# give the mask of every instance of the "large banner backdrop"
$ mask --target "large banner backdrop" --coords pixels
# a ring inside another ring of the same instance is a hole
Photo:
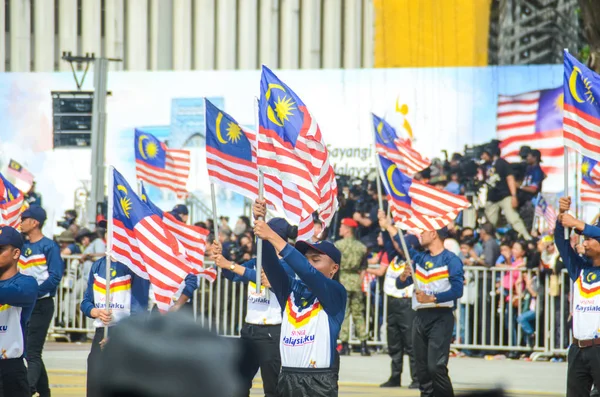
[[[302,98],[318,121],[329,149],[337,173],[360,177],[366,175],[373,165],[373,137],[371,111],[385,118],[400,131],[411,130],[418,150],[431,158],[442,157],[442,150],[463,152],[465,145],[481,144],[495,138],[498,95],[512,95],[529,91],[559,87],[562,83],[562,65],[511,67],[388,69],[366,70],[316,70],[275,72]],[[204,157],[204,96],[249,128],[255,129],[255,98],[259,92],[260,71],[235,71],[199,72],[111,72],[107,81],[112,94],[108,100],[106,161],[117,168],[132,184],[135,177],[133,132],[136,128],[156,135],[174,148],[188,147],[192,151],[193,157],[189,189],[208,204],[209,186]],[[51,91],[67,91],[76,89],[72,73],[0,73],[0,170],[4,171],[10,158],[20,162],[36,176],[37,190],[42,193],[45,207],[53,218],[59,218],[65,209],[72,208],[74,190],[90,181],[90,149],[52,149],[52,106]],[[243,199],[229,192],[219,191],[219,212],[235,217],[242,212]],[[167,209],[176,203],[175,197],[152,189],[151,198]],[[550,192],[562,191],[562,184],[545,184],[544,189]],[[93,76],[88,76],[83,90],[92,90]]]

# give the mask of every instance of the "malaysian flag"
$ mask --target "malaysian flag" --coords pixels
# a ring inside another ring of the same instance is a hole
[[[556,223],[557,217],[556,211],[554,209],[541,195],[536,204],[535,212],[535,216],[539,219],[543,218],[548,230],[553,231]]]
[[[312,211],[317,211],[325,226],[329,225],[338,206],[335,173],[329,161],[329,154],[318,125],[300,98],[268,68],[263,65],[261,80],[261,93],[259,105],[259,125],[257,163],[266,174],[274,175],[284,181],[295,183],[298,187],[301,198]]]
[[[183,246],[187,253],[187,257],[194,269],[192,273],[205,278],[210,282],[214,282],[217,276],[216,269],[212,268],[205,269],[204,264],[205,252],[209,231],[203,228],[197,226],[189,225],[176,219],[172,214],[163,211],[152,202],[148,197],[146,191],[142,183],[141,194],[141,198],[153,212],[161,218],[166,228]]]
[[[396,163],[399,169],[404,173],[413,176],[417,173],[430,166],[431,161],[412,148],[412,142],[408,139],[401,139],[397,137],[397,133],[391,125],[374,114],[372,114],[374,126],[376,147],[377,152]]]
[[[135,148],[136,170],[137,178],[157,187],[175,192],[178,198],[185,198],[188,194],[186,187],[190,170],[190,154],[188,150],[168,149],[165,144],[149,133],[143,132],[135,129]]]
[[[581,169],[582,179],[580,187],[580,197],[582,203],[589,203],[600,204],[600,165],[598,165],[598,161],[584,156],[583,159]]]
[[[172,303],[174,297],[187,275],[194,272],[194,268],[189,262],[185,248],[168,229],[161,218],[156,214],[141,200],[119,172],[114,169],[110,176],[109,186],[113,187],[109,194],[109,209],[112,205],[113,211],[109,215],[108,251],[114,259],[124,264],[139,276],[150,281],[158,308],[162,311],[168,310]]]
[[[2,195],[0,198],[0,224],[10,226],[16,228],[20,227],[21,220],[20,216],[22,211],[24,201],[24,197],[20,190],[18,189],[12,184],[0,173],[0,191]]]
[[[519,151],[522,146],[528,146],[540,150],[543,161],[540,165],[543,171],[548,177],[545,185],[549,186],[562,185],[562,178],[564,166],[564,150],[562,136],[562,122],[563,96],[562,87],[553,89],[529,92],[513,96],[507,96],[501,95],[498,100],[497,121],[497,137],[500,142],[501,156],[509,162],[517,163],[522,161],[519,155]]]
[[[565,51],[564,56],[564,95],[565,99],[564,126],[564,144],[578,151],[585,156],[600,160],[600,102],[600,76],[589,69],[575,58]]]
[[[26,169],[19,163],[12,159],[9,162],[7,169],[7,175],[11,176],[15,179],[15,184],[21,192],[29,192],[29,191],[33,185],[34,179],[33,174]]]
[[[398,227],[407,230],[437,230],[445,226],[457,217],[458,213],[471,205],[465,197],[452,194],[415,180],[401,172],[395,163],[385,157],[378,155],[382,180],[389,198],[392,214]]]
[[[256,134],[241,127],[234,118],[215,106],[210,101],[206,100],[206,146],[207,166],[209,178],[212,182],[243,195],[251,200],[255,200],[258,196],[258,174],[256,150]],[[312,237],[312,209],[301,200],[298,188],[295,184],[288,181],[281,181],[277,176],[264,174],[264,196],[269,206],[281,212],[290,223],[299,225],[298,238],[307,240]],[[301,221],[310,216],[311,223]]]

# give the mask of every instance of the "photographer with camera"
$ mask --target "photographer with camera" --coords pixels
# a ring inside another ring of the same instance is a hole
[[[542,170],[540,164],[542,160],[540,151],[536,149],[529,151],[526,157],[527,166],[525,172],[523,181],[519,187],[517,195],[519,203],[519,214],[524,221],[529,231],[532,227],[535,209],[532,200],[542,191],[542,183],[546,176]]]
[[[63,217],[62,221],[57,221],[57,227],[61,227],[75,235],[79,232],[79,227],[76,223],[77,217],[77,212],[74,210],[66,210]]]
[[[487,202],[485,208],[486,219],[496,227],[499,219],[501,209],[508,222],[517,233],[527,240],[532,239],[523,221],[517,212],[518,204],[516,182],[509,163],[505,160],[501,158],[498,147],[486,146],[481,155],[481,159],[484,163],[485,177],[485,182],[488,188],[487,195]]]
[[[366,248],[372,248],[377,246],[377,239],[379,232],[378,220],[377,215],[379,210],[378,203],[378,194],[375,182],[372,182],[368,185],[366,194],[363,192],[356,204],[354,213],[352,219],[357,222],[359,227],[358,230],[360,241],[368,247]],[[384,206],[383,210],[387,212],[387,200],[384,200]]]

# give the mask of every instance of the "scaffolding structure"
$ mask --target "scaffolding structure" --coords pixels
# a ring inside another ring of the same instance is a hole
[[[565,48],[574,53],[579,53],[584,42],[579,13],[578,0],[493,0],[492,4],[490,25],[489,64],[506,65],[552,64],[563,63],[562,52]]]

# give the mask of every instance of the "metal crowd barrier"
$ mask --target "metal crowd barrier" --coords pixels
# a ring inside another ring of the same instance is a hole
[[[491,352],[532,352],[532,359],[562,355],[566,355],[571,339],[570,308],[572,283],[565,269],[555,276],[543,274],[536,270],[492,268],[465,266],[465,281],[464,294],[457,306],[455,313],[455,328],[453,349]],[[247,286],[241,283],[234,283],[223,277],[219,268],[217,281],[211,283],[202,279],[192,304],[195,319],[201,324],[227,337],[238,337],[245,317]],[[80,312],[79,308],[87,283],[87,277],[83,275],[83,265],[76,256],[65,258],[66,272],[57,294],[54,319],[50,331],[53,336],[70,335],[77,333],[93,333],[92,322]],[[373,281],[365,298],[365,322],[369,345],[386,347],[388,297],[383,293],[383,278],[378,278]],[[533,307],[522,292],[528,279],[532,282],[538,294]],[[534,332],[530,338],[526,336],[522,323],[527,315]],[[351,344],[361,343],[354,336],[354,325],[351,318]]]

